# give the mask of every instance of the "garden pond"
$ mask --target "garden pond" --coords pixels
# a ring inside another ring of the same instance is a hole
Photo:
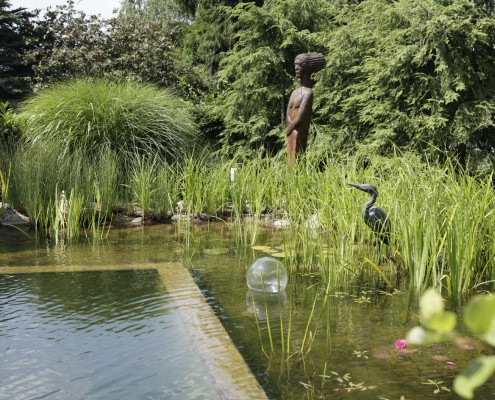
[[[153,225],[135,228],[113,228],[102,241],[81,240],[67,244],[35,239],[34,232],[0,226],[0,340],[2,351],[0,362],[0,399],[69,398],[104,399],[197,399],[230,398],[218,390],[201,368],[204,363],[194,344],[195,339],[185,330],[170,294],[154,266],[167,265],[188,269],[203,295],[268,397],[275,399],[328,398],[365,399],[457,399],[452,390],[452,380],[472,359],[482,354],[493,354],[493,350],[466,335],[456,342],[396,349],[394,341],[404,338],[409,330],[418,324],[418,296],[402,285],[394,289],[357,282],[352,287],[326,290],[318,276],[307,274],[291,275],[285,292],[267,295],[249,291],[246,284],[246,270],[257,258],[283,252],[283,232],[267,229],[259,232],[256,246],[244,245],[230,224],[189,225],[186,234],[176,225]],[[495,398],[495,380],[493,376],[475,394],[480,399]],[[463,302],[448,302],[447,308],[460,313]]]

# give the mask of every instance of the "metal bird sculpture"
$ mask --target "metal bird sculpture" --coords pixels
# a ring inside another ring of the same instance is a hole
[[[370,201],[366,202],[362,211],[362,215],[367,225],[370,226],[373,231],[376,235],[384,244],[389,245],[390,235],[391,230],[390,226],[390,222],[387,215],[383,209],[374,205],[378,196],[378,191],[375,185],[371,184],[359,184],[349,183],[349,185],[367,193],[371,195]]]

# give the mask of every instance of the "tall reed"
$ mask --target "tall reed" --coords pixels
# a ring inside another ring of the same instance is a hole
[[[26,213],[31,220],[36,229],[40,229],[45,233],[57,236],[62,233],[70,238],[77,237],[81,229],[90,227],[98,231],[101,226],[111,215],[114,206],[118,201],[116,197],[117,176],[115,159],[110,151],[102,151],[99,155],[89,158],[77,150],[70,155],[63,155],[57,146],[42,145],[42,152],[39,146],[32,146],[28,144],[22,144],[12,157],[12,180],[10,197],[12,206]]]
[[[491,277],[485,273],[493,261],[494,250],[491,246],[492,228],[495,221],[494,216],[495,195],[493,189],[491,177],[487,179],[470,179],[462,173],[457,175],[450,175],[446,181],[446,210],[444,223],[445,227],[445,246],[444,257],[445,263],[449,270],[449,279],[447,283],[448,290],[458,294],[467,292],[471,286],[481,284],[483,280]]]
[[[91,227],[94,235],[96,236],[104,234],[102,228],[105,223],[112,219],[112,213],[118,202],[118,186],[121,179],[118,167],[118,161],[116,155],[109,148],[103,148],[94,163],[92,173],[92,182],[94,198],[91,209]]]
[[[153,215],[156,219],[161,220],[171,216],[175,207],[174,205],[177,201],[178,197],[177,181],[177,177],[174,172],[174,170],[169,164],[162,163],[157,167],[155,181],[155,188],[150,200],[150,206],[153,211]]]
[[[246,246],[261,244],[263,229],[273,229],[277,222],[284,226],[281,243],[285,264],[293,274],[302,273],[319,274],[326,284],[336,287],[359,281],[381,279],[387,285],[391,285],[402,276],[406,276],[413,287],[419,290],[426,286],[442,287],[450,294],[463,293],[495,280],[495,243],[491,231],[495,217],[493,211],[495,199],[491,176],[471,176],[450,162],[443,165],[430,165],[409,154],[390,158],[376,157],[364,160],[357,156],[344,159],[317,158],[309,152],[294,165],[287,164],[285,157],[224,160],[212,159],[207,151],[199,155],[185,155],[182,161],[170,164],[151,157],[135,156],[123,165],[109,148],[96,157],[89,158],[81,151],[75,151],[68,157],[56,147],[43,144],[43,148],[24,145],[10,161],[12,166],[8,188],[9,198],[13,205],[26,211],[37,227],[48,228],[55,225],[60,193],[63,189],[71,202],[73,221],[83,227],[103,225],[117,206],[131,209],[134,202],[151,218],[162,218],[179,211],[185,215],[187,223],[180,226],[187,244],[190,220],[198,216],[216,214],[224,217],[223,211],[231,210],[234,230],[240,244]],[[376,203],[388,213],[392,228],[389,246],[377,246],[374,234],[363,221],[361,210],[370,197],[349,187],[350,183],[374,183],[380,192]],[[231,167],[237,168],[233,181],[229,179]]]
[[[462,172],[450,162],[442,166],[426,164],[414,156],[406,154],[391,159],[379,158],[368,160],[366,168],[362,168],[360,159],[352,158],[345,163],[328,162],[320,169],[310,158],[302,159],[294,166],[285,165],[283,160],[255,160],[244,162],[237,173],[237,181],[232,187],[232,195],[236,216],[240,219],[245,212],[246,205],[250,206],[250,215],[259,219],[258,209],[266,207],[278,212],[278,217],[287,220],[289,226],[285,230],[285,262],[293,272],[315,272],[338,285],[351,281],[359,276],[386,276],[388,282],[393,282],[396,273],[408,276],[411,285],[419,290],[427,285],[443,287],[450,293],[462,293],[474,286],[493,279],[493,241],[489,233],[493,217],[493,190],[490,177],[474,177]],[[389,248],[377,253],[376,238],[361,218],[360,211],[368,198],[359,192],[349,190],[348,182],[373,183],[380,189],[377,204],[387,211],[393,228]],[[236,224],[240,236],[248,244],[256,243],[257,231],[251,222]]]
[[[155,158],[148,158],[135,154],[129,167],[129,187],[133,197],[132,196],[133,203],[141,209],[142,217],[145,218],[149,213],[152,200],[154,193],[157,189],[157,176],[158,160]]]

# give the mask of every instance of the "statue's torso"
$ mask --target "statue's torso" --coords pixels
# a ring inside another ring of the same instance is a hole
[[[312,108],[313,93],[311,88],[305,87],[302,86],[294,90],[291,95],[289,100],[287,112],[287,116],[288,122],[293,121],[299,114],[298,132],[307,132],[309,129],[309,125],[311,120]],[[303,103],[304,98],[306,101]]]

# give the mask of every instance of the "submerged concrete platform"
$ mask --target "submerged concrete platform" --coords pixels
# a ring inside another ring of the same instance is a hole
[[[118,266],[74,266],[0,267],[0,274],[20,274],[25,273],[107,271],[132,270],[153,269],[157,271],[169,295],[174,309],[176,309],[185,328],[192,338],[194,347],[202,362],[205,373],[210,377],[219,399],[234,400],[254,399],[259,400],[268,398],[230,338],[228,334],[206,301],[187,269],[180,263],[173,262],[169,263],[138,264]]]

